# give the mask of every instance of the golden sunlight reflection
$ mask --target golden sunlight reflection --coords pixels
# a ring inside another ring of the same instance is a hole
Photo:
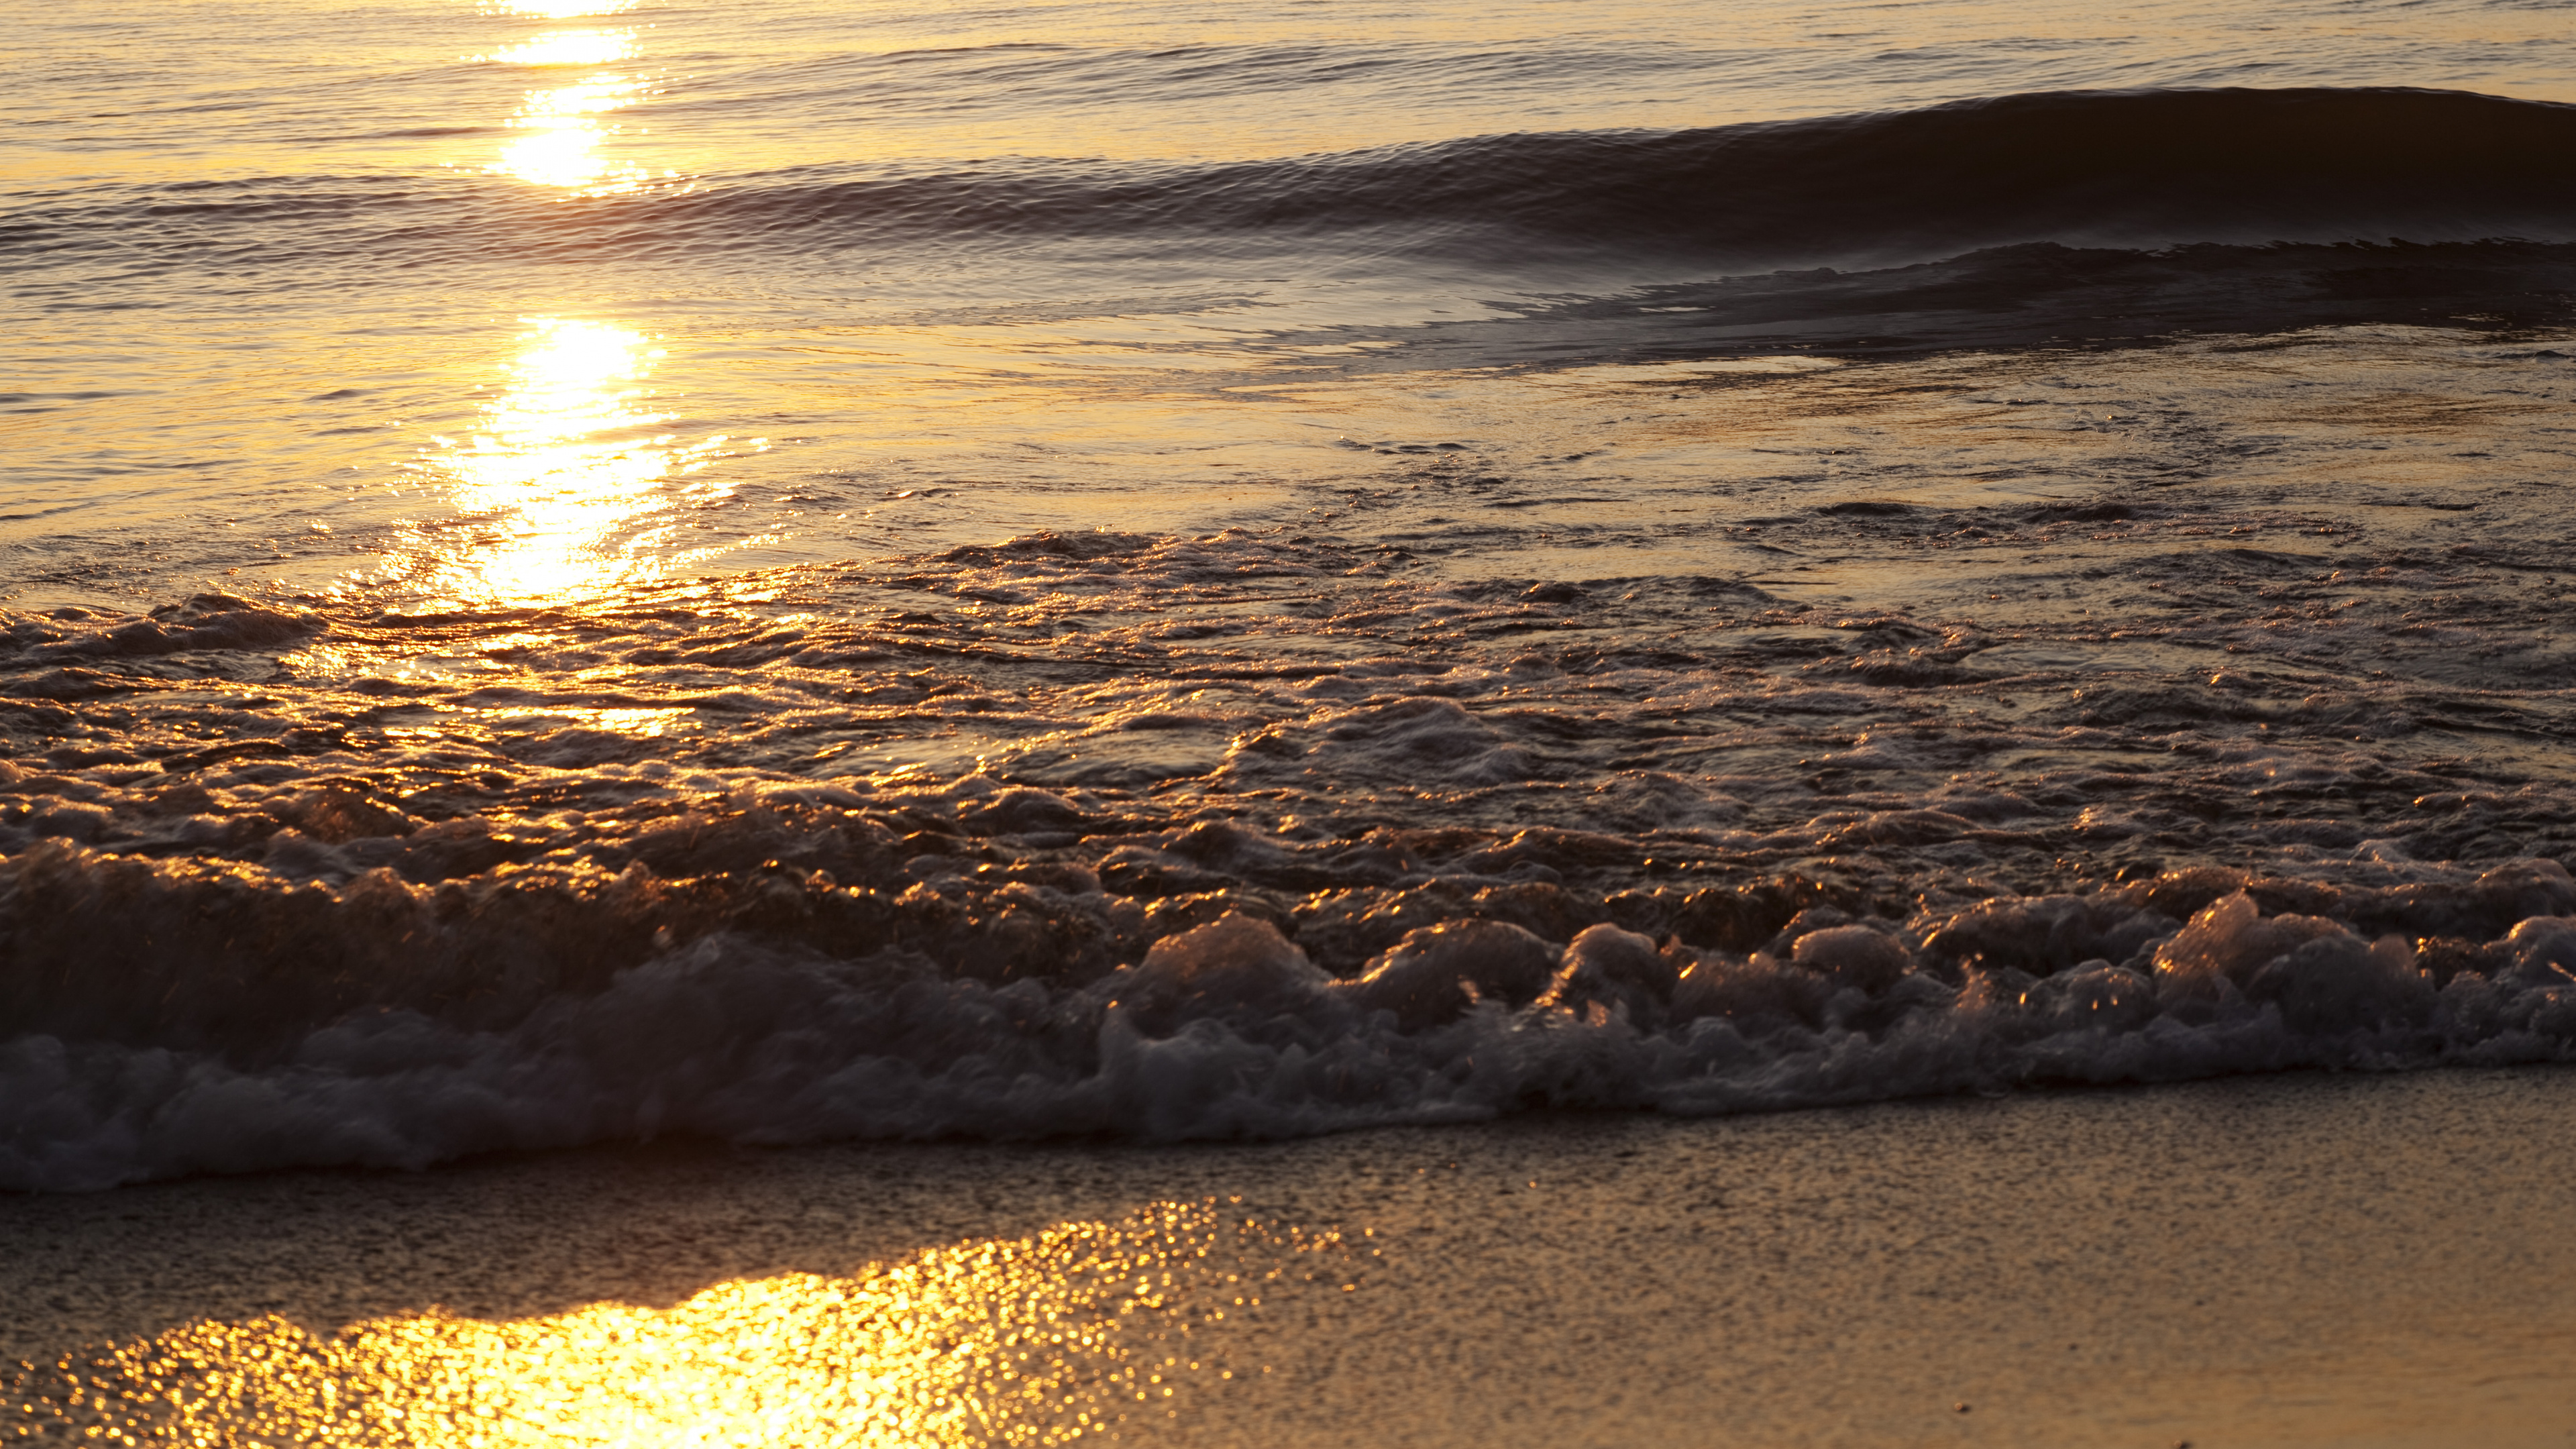
[[[640,579],[692,555],[672,552],[651,526],[651,516],[671,501],[670,484],[728,453],[721,435],[686,444],[659,429],[671,416],[647,411],[644,381],[660,352],[634,330],[598,321],[540,318],[524,336],[506,386],[486,408],[478,431],[469,439],[436,438],[418,466],[446,482],[462,511],[485,525],[442,562],[466,594],[504,601],[557,600]],[[697,500],[722,496],[722,488],[703,488]]]
[[[622,13],[633,8],[638,0],[509,0],[500,8],[508,13],[553,20],[562,20],[593,17]]]
[[[511,129],[525,133],[504,147],[497,170],[540,185],[602,193],[638,189],[644,179],[644,169],[630,162],[615,161],[601,154],[601,143],[616,130],[602,124],[599,114],[631,104],[643,85],[632,77],[610,74],[590,77],[554,91],[531,93],[524,108],[507,123]]]
[[[539,1317],[489,1322],[432,1311],[353,1324],[324,1338],[275,1315],[243,1322],[198,1321],[147,1339],[72,1355],[9,1386],[22,1420],[124,1443],[446,1445],[1053,1445],[1178,1418],[1192,1385],[1263,1372],[1259,1363],[1228,1361],[1229,1326],[1244,1320],[1280,1280],[1347,1282],[1343,1238],[1228,1218],[1213,1204],[1161,1204],[1114,1223],[1069,1223],[1016,1240],[972,1242],[836,1278],[803,1273],[721,1283],[667,1309],[606,1302]]]
[[[603,65],[630,58],[634,53],[634,37],[631,31],[581,30],[554,33],[501,50],[488,58],[501,63],[525,66],[568,66]]]

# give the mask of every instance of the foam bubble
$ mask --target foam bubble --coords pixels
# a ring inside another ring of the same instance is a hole
[[[251,1054],[25,1032],[0,1044],[0,1183],[14,1189],[80,1189],[177,1174],[343,1163],[417,1167],[475,1152],[683,1134],[782,1144],[845,1137],[1116,1135],[1154,1141],[1285,1136],[1382,1124],[1479,1118],[1539,1106],[1733,1112],[2053,1083],[2155,1082],[2234,1071],[2490,1064],[2576,1059],[2576,982],[2556,960],[2576,931],[2567,917],[2524,920],[2492,945],[2501,973],[2460,972],[2439,987],[2403,938],[2366,939],[2331,920],[2259,910],[2241,891],[2213,902],[2155,951],[2155,976],[2098,958],[2035,975],[2012,966],[1947,967],[1905,940],[1938,936],[1938,921],[1897,933],[1855,923],[1805,933],[1791,959],[1699,951],[1602,923],[1553,948],[1519,927],[1473,920],[1412,932],[1355,978],[1336,984],[1271,922],[1236,912],[1162,938],[1135,964],[1082,985],[977,981],[899,951],[841,960],[719,933],[616,974],[600,991],[552,994],[507,1029],[481,1029],[419,1009],[363,1012],[304,1027],[284,1049]]]

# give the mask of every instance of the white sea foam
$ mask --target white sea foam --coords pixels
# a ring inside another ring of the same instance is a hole
[[[1108,1135],[1158,1141],[1286,1136],[1385,1124],[1462,1120],[1539,1107],[1732,1113],[2033,1085],[2167,1081],[2229,1072],[2516,1063],[2576,1059],[2576,917],[2530,918],[2486,950],[2493,969],[2437,976],[2395,935],[2371,944],[2329,920],[2261,912],[2240,892],[2219,899],[2149,950],[2150,969],[2091,960],[2038,979],[2013,966],[1944,967],[1898,933],[1855,924],[1808,931],[1782,957],[1695,950],[1598,924],[1533,971],[1531,934],[1488,921],[1417,932],[1354,980],[1334,981],[1266,921],[1233,914],[1158,942],[1142,961],[1080,986],[957,980],[900,960],[833,961],[719,934],[620,973],[595,995],[551,997],[509,1029],[477,1032],[406,1009],[354,1017],[308,1031],[257,1065],[209,1052],[24,1035],[0,1047],[0,1186],[75,1190],[174,1174],[344,1163],[418,1167],[470,1153],[686,1134],[765,1144],[863,1137]]]
[[[401,613],[361,599],[201,596],[142,615],[66,608],[0,622],[0,1133],[11,1183],[62,1187],[305,1161],[427,1163],[474,1151],[688,1133],[764,1142],[856,1135],[1273,1135],[1565,1105],[1724,1112],[2050,1082],[2137,1081],[2224,1071],[2552,1059],[2563,1052],[2576,818],[2557,761],[2576,732],[2537,527],[2445,552],[2447,513],[2395,527],[2378,496],[2312,500],[2292,519],[2212,491],[2136,483],[2089,502],[1866,496],[1824,474],[1764,485],[1763,557],[1866,561],[1842,595],[1781,575],[1506,576],[1437,519],[1524,501],[1463,453],[1420,451],[1380,499],[1386,525],[1459,554],[1436,567],[1396,544],[1270,527],[1197,536],[1049,532],[930,554],[632,590],[578,606]],[[2243,541],[2296,525],[2341,539],[2331,560]]]

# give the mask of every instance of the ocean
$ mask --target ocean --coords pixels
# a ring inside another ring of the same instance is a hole
[[[2565,597],[2576,580],[2576,9],[2565,3],[1457,3],[752,5],[110,0],[27,13],[0,40],[0,316],[0,1187],[40,1191],[665,1139],[1259,1140],[1590,1108],[1689,1116],[2260,1072],[2560,1063],[2576,1055],[2576,705]]]

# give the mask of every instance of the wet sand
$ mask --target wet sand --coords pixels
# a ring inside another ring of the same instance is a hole
[[[2424,1445],[2576,1444],[2576,1072],[2539,1070],[2260,1079],[1696,1121],[1595,1114],[1219,1148],[876,1145],[776,1153],[681,1145],[475,1162],[425,1173],[302,1172],[0,1201],[0,1360],[34,1363],[8,1386],[10,1420],[72,1434],[101,1421],[204,1432],[213,1444],[332,1431],[358,1443],[1053,1443],[1075,1438],[1202,1445]],[[73,1405],[56,1363],[105,1384]],[[188,1407],[136,1406],[156,1377]]]

